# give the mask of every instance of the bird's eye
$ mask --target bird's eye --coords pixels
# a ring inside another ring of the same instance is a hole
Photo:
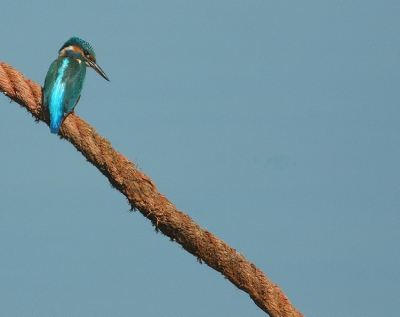
[[[84,52],[84,55],[88,57],[89,55],[89,53],[86,49]]]

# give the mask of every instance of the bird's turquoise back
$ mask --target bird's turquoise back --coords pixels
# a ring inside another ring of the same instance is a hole
[[[61,124],[64,116],[68,115],[74,108],[79,99],[84,84],[86,72],[86,66],[84,62],[68,57],[58,57],[51,65],[46,76],[43,94],[43,103],[44,107],[49,109],[50,117],[50,129],[52,133],[58,133]]]

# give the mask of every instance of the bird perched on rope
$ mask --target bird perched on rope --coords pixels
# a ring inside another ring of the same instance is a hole
[[[96,55],[92,46],[87,42],[77,37],[72,37],[60,48],[58,57],[50,66],[46,76],[43,91],[43,105],[45,109],[49,111],[50,119],[50,129],[51,133],[58,133],[63,120],[73,111],[80,98],[82,89],[85,81],[86,71],[87,66],[92,68],[105,79],[109,81],[108,77],[96,62]]]

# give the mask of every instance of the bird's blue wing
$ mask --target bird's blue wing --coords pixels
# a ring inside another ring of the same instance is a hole
[[[79,100],[82,90],[85,79],[86,73],[86,66],[84,62],[79,62],[75,59],[68,58],[69,62],[68,66],[65,70],[65,73],[63,83],[65,85],[64,104],[64,112],[67,116],[74,108]]]

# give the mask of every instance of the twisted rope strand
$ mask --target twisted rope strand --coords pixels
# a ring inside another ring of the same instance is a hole
[[[249,294],[257,306],[273,317],[302,317],[302,314],[295,309],[278,286],[274,284],[253,264],[248,262],[243,255],[209,232],[200,228],[189,216],[180,211],[163,195],[159,193],[155,185],[149,177],[136,169],[134,164],[120,153],[113,149],[109,141],[101,136],[86,122],[72,112],[65,120],[61,127],[59,135],[74,145],[90,163],[97,167],[103,175],[107,177],[110,183],[127,198],[132,210],[137,209],[152,222],[156,229],[180,244],[186,250],[195,256],[200,263],[204,262],[230,280],[235,286]],[[29,111],[37,121],[43,121],[49,124],[48,116],[42,110],[42,90],[40,86],[29,79],[25,79],[23,75],[12,67],[0,61],[0,91]]]

